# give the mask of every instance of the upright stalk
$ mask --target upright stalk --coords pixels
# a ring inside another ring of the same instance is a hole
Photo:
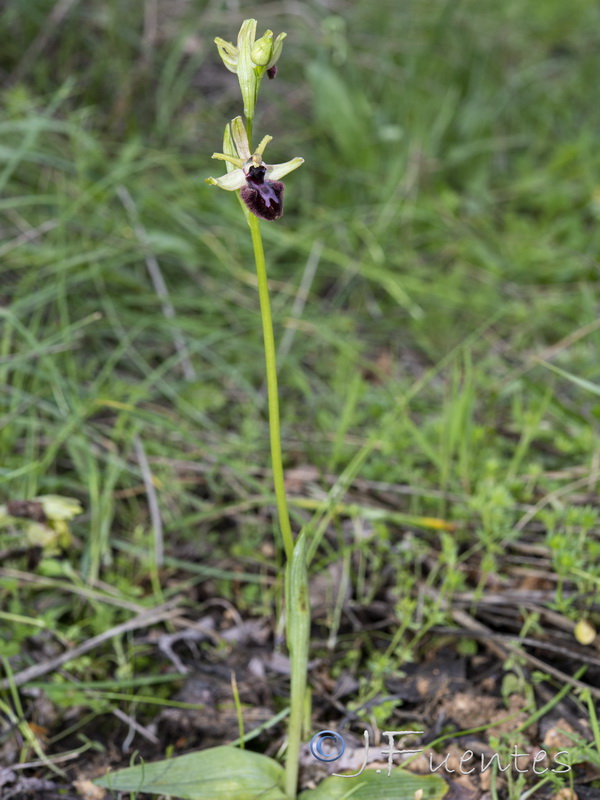
[[[268,400],[268,408],[273,479],[276,497],[280,528],[287,562],[291,561],[294,545],[285,490],[281,443],[276,355],[265,259],[259,219],[250,213],[248,220],[253,244],[257,275],[264,343]]]
[[[290,661],[290,715],[285,773],[285,792],[289,800],[295,800],[297,792],[299,752],[302,734],[307,678],[310,626],[310,606],[308,582],[306,537],[302,532],[294,543],[290,521],[285,489],[281,443],[276,355],[266,267],[259,218],[272,221],[282,216],[284,186],[280,179],[304,163],[300,156],[280,164],[269,165],[264,162],[264,150],[273,137],[266,135],[254,150],[252,142],[254,114],[260,83],[265,73],[272,79],[276,74],[276,64],[280,56],[285,33],[280,33],[275,40],[271,30],[256,40],[256,20],[248,19],[243,22],[239,32],[237,46],[218,37],[215,41],[224,64],[232,72],[237,73],[244,105],[244,120],[238,115],[225,128],[222,153],[214,153],[213,158],[227,162],[227,174],[219,178],[208,177],[206,182],[237,193],[250,228],[256,266],[264,344],[272,468],[279,523],[286,561],[285,581],[286,637]]]
[[[296,799],[297,789],[299,753],[302,733],[302,725],[306,687],[310,621],[305,536],[301,534],[295,546],[292,534],[285,490],[281,447],[276,356],[266,268],[259,219],[253,215],[248,215],[256,264],[264,343],[273,477],[277,502],[279,523],[287,561],[285,579],[287,644],[290,655],[291,676],[290,693],[290,716],[288,730],[288,744],[285,766],[285,791],[290,800]]]
[[[296,541],[292,558],[286,565],[285,593],[286,601],[286,626],[287,642],[290,659],[290,715],[288,729],[288,744],[285,765],[285,791],[288,798],[296,798],[298,778],[299,758],[305,709],[311,615],[308,583],[306,535],[301,531]]]
[[[252,150],[253,122],[253,117],[249,116],[246,116],[245,126],[248,138],[249,146],[251,152]]]

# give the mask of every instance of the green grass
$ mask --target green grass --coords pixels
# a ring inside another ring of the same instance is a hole
[[[0,572],[0,603],[8,614],[32,617],[74,645],[126,619],[132,612],[63,589],[104,581],[123,599],[151,607],[187,584],[232,600],[242,613],[271,613],[281,597],[275,581],[234,583],[234,570],[273,577],[261,547],[273,541],[272,497],[258,302],[250,246],[235,198],[202,183],[216,168],[209,155],[221,146],[223,121],[238,113],[235,78],[220,68],[213,36],[233,37],[243,17],[257,15],[260,26],[289,32],[278,78],[265,86],[255,134],[271,133],[274,162],[302,154],[307,164],[288,179],[283,221],[264,227],[277,339],[292,337],[279,363],[285,467],[315,470],[299,491],[303,498],[320,498],[367,442],[372,446],[347,499],[353,509],[335,516],[316,559],[320,570],[350,553],[355,602],[367,604],[392,582],[403,631],[360,634],[377,682],[377,657],[386,654],[384,668],[400,667],[404,658],[417,658],[431,627],[448,620],[433,600],[417,603],[417,582],[423,580],[450,601],[456,591],[484,592],[488,575],[507,575],[506,549],[519,540],[545,545],[558,580],[553,606],[573,621],[599,611],[593,599],[598,585],[598,396],[564,374],[600,385],[597,309],[600,200],[600,90],[600,12],[593,2],[546,0],[344,3],[333,14],[316,4],[259,6],[243,3],[239,15],[202,2],[160,4],[155,36],[144,32],[143,3],[75,3],[61,25],[48,27],[52,1],[7,0],[0,14],[3,44],[0,65],[0,502],[52,493],[79,497],[86,513],[73,524],[74,541],[63,561],[45,557],[39,569],[58,584],[28,583]],[[84,682],[153,674],[153,657],[126,638],[70,666],[70,673]],[[157,533],[151,521],[136,442],[141,440],[152,473],[164,528],[166,560],[162,570],[152,561]],[[16,673],[30,664],[25,646],[36,627],[0,618],[0,648]],[[166,316],[146,264],[157,258],[175,315]],[[393,514],[440,518],[456,526],[451,533],[405,523]],[[369,506],[379,505],[378,482],[385,482],[389,516],[369,522]],[[340,671],[357,657],[352,636],[338,640]],[[318,259],[300,319],[294,318],[294,301]],[[334,637],[339,618],[333,598],[325,632]],[[11,531],[0,534],[0,550],[20,545]],[[296,524],[308,519],[312,510],[291,504]],[[468,562],[479,570],[475,583],[459,568]],[[38,54],[29,59],[27,48],[44,33]],[[104,693],[98,715],[118,702]],[[23,558],[2,566],[27,571]]]

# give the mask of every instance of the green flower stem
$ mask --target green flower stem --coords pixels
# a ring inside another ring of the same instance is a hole
[[[306,705],[305,706],[308,666],[308,657],[310,637],[310,604],[308,580],[306,535],[301,532],[296,542],[292,558],[287,564],[285,584],[286,606],[286,631],[291,670],[290,691],[290,714],[288,730],[288,743],[285,766],[285,792],[289,799],[296,798],[297,790],[300,749]]]
[[[259,219],[250,213],[248,220],[251,233],[257,272],[258,286],[263,331],[266,367],[266,376],[268,395],[268,405],[273,478],[277,504],[280,528],[287,562],[291,560],[294,548],[294,542],[290,522],[285,489],[281,444],[277,375],[274,337],[265,260]]]
[[[248,140],[250,152],[253,152],[252,142],[253,126],[253,114],[249,116],[246,114],[246,122],[245,124]]]

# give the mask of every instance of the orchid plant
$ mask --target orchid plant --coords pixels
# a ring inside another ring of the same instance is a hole
[[[282,164],[268,165],[262,157],[272,136],[264,136],[255,149],[252,144],[253,125],[260,83],[265,74],[274,79],[286,34],[281,32],[275,40],[270,30],[256,40],[257,20],[249,19],[242,24],[236,46],[219,38],[215,40],[224,65],[238,76],[245,113],[226,124],[222,152],[213,154],[213,158],[226,162],[226,173],[218,178],[208,177],[205,182],[225,190],[237,192],[250,232],[254,251],[264,343],[272,469],[281,539],[286,561],[285,577],[286,641],[290,657],[290,703],[285,768],[276,760],[232,745],[216,747],[158,762],[137,765],[109,774],[95,781],[98,786],[124,792],[144,792],[192,800],[293,800],[297,797],[299,757],[307,706],[307,683],[310,619],[307,565],[325,531],[330,510],[322,513],[319,525],[309,523],[294,539],[290,521],[285,490],[281,443],[275,347],[265,258],[259,220],[277,221],[283,214],[284,186],[281,179],[300,166],[304,159],[296,157]],[[440,800],[447,787],[437,776],[422,779],[400,770],[383,782],[373,769],[366,771],[356,783],[349,785],[344,776],[326,778],[317,788],[304,791],[298,800],[341,800],[351,795],[354,800],[415,800]],[[350,476],[358,469],[369,450],[366,446],[346,472]],[[330,505],[335,506],[336,493],[332,491]],[[311,533],[310,547],[306,542],[309,529]]]
[[[271,79],[275,77],[285,33],[274,38],[271,30],[256,40],[257,20],[249,19],[242,23],[236,46],[219,38],[215,40],[224,65],[238,76],[244,107],[244,116],[238,116],[226,125],[222,153],[214,153],[213,158],[226,162],[226,173],[219,178],[208,177],[206,183],[238,194],[249,227],[254,251],[264,342],[272,468],[282,545],[287,562],[285,578],[286,636],[291,665],[290,705],[285,772],[279,763],[260,754],[227,746],[214,748],[163,762],[133,767],[110,774],[97,781],[98,785],[122,791],[133,790],[170,794],[193,800],[234,797],[238,800],[260,797],[264,800],[292,800],[297,794],[299,754],[305,705],[310,619],[307,572],[307,549],[303,532],[294,541],[285,492],[281,443],[275,346],[265,259],[259,220],[275,221],[283,214],[284,184],[279,180],[303,164],[303,158],[296,157],[282,164],[269,165],[263,161],[264,150],[273,137],[265,135],[255,149],[252,144],[253,125],[260,84],[265,72]]]
[[[286,33],[280,33],[274,41],[272,31],[268,30],[260,39],[256,39],[257,20],[244,20],[239,32],[237,47],[219,38],[215,40],[225,66],[238,76],[244,107],[244,118],[237,116],[225,128],[222,153],[213,153],[213,158],[226,161],[227,173],[221,178],[207,178],[208,183],[230,191],[238,191],[251,233],[256,267],[262,321],[268,400],[272,469],[282,542],[287,562],[285,581],[287,643],[291,658],[291,674],[290,713],[284,786],[287,797],[295,799],[297,790],[298,765],[306,687],[310,618],[305,537],[302,533],[294,543],[286,497],[282,458],[275,346],[265,259],[259,220],[275,221],[283,215],[284,184],[279,180],[300,166],[304,160],[296,157],[282,164],[268,165],[263,161],[263,154],[272,137],[264,136],[255,150],[252,146],[252,131],[260,84],[265,72],[270,79],[274,78]]]

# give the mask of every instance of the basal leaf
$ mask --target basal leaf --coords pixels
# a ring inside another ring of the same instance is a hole
[[[346,797],[350,800],[414,800],[419,797],[423,800],[441,800],[448,790],[448,786],[442,778],[435,775],[419,776],[395,767],[388,776],[387,768],[378,773],[371,769],[364,770],[358,777],[329,777],[322,781],[316,789],[302,792],[298,800],[341,800]],[[420,789],[423,794],[415,795]]]
[[[226,746],[221,746],[157,762],[137,765],[110,773],[94,781],[96,785],[116,791],[171,795],[182,800],[280,800],[287,800],[283,790],[284,778],[283,768],[275,761],[261,754]]]

